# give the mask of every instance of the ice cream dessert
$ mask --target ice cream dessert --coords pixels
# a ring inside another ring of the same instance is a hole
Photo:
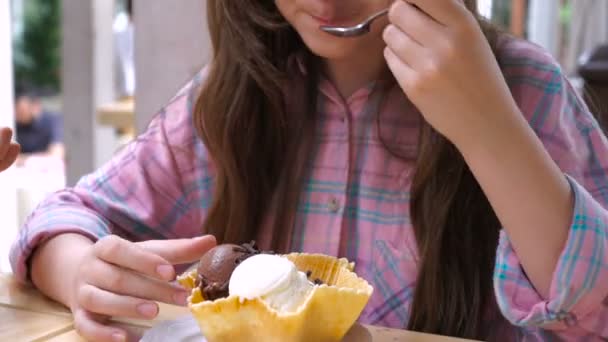
[[[267,341],[271,342],[340,341],[357,319],[371,296],[373,289],[368,283],[353,272],[355,266],[346,260],[319,254],[304,254],[296,253],[281,255],[259,252],[253,243],[246,246],[220,245],[203,257],[196,270],[180,276],[177,281],[192,291],[188,300],[190,309],[208,342],[225,342]]]
[[[196,285],[199,286],[205,298],[209,300],[213,300],[229,296],[228,286],[230,278],[235,268],[242,262],[251,256],[262,253],[257,248],[254,241],[242,245],[228,244],[218,245],[204,254],[199,263],[197,270],[197,278]]]
[[[298,270],[293,262],[284,257],[276,255],[260,254],[251,257],[241,263],[235,270],[229,282],[229,294],[239,297],[241,301],[259,298],[275,310],[279,312],[290,312],[294,311],[307,299],[315,285],[315,284],[308,279],[306,274]]]

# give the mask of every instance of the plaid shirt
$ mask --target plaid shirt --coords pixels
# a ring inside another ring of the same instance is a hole
[[[363,323],[402,328],[407,322],[417,275],[417,248],[409,217],[409,192],[421,116],[397,86],[378,82],[359,90],[344,102],[328,80],[319,85],[319,121],[315,143],[297,212],[292,247],[294,251],[316,252],[346,257],[356,262],[357,272],[374,286],[375,291],[360,319]],[[552,284],[550,298],[543,299],[528,280],[506,234],[501,232],[494,276],[495,296],[502,315],[497,319],[488,316],[488,325],[495,323],[520,340],[560,338],[593,340],[608,336],[608,228],[608,141],[589,111],[570,85],[553,59],[538,48],[524,41],[510,40],[501,50],[499,58],[512,93],[523,113],[569,181],[575,196],[575,208],[567,244],[559,260]],[[155,116],[146,131],[99,170],[82,178],[76,186],[50,195],[29,217],[11,251],[11,262],[17,277],[26,282],[29,255],[38,245],[57,234],[75,232],[96,239],[109,234],[116,234],[132,240],[188,238],[198,236],[212,199],[215,171],[208,151],[192,129],[192,107],[206,74],[204,70]],[[379,129],[390,147],[411,158],[399,159],[388,153],[378,138]],[[262,232],[258,239],[263,247],[268,241],[268,232]],[[374,123],[378,110],[381,116],[379,127]]]

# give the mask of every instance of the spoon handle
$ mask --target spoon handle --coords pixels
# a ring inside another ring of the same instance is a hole
[[[380,17],[384,15],[388,14],[389,10],[389,8],[386,9],[381,11],[369,17],[366,21],[366,22],[370,23]]]

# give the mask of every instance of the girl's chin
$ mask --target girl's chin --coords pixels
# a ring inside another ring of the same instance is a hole
[[[313,54],[322,58],[329,59],[343,59],[354,56],[357,52],[356,52],[358,44],[357,39],[349,39],[333,37],[323,33],[319,33],[318,35],[323,37],[316,37],[313,39],[304,39],[304,41]]]

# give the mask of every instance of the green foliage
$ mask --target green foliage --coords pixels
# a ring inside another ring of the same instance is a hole
[[[14,43],[14,56],[15,80],[17,84],[25,85],[43,90],[54,92],[58,91],[60,87],[60,73],[61,61],[60,57],[61,45],[60,0],[25,0],[23,31],[21,36]]]
[[[564,25],[569,25],[572,19],[572,5],[570,2],[566,2],[568,3],[563,4],[560,10],[560,22]]]

